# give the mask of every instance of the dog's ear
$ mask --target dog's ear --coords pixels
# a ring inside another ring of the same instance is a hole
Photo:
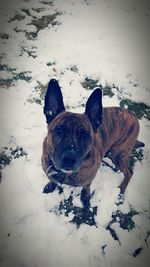
[[[45,98],[44,109],[44,115],[45,113],[47,123],[49,123],[60,113],[64,111],[65,111],[64,102],[63,104],[63,99],[62,95],[61,90],[58,83],[55,79],[51,79],[48,85],[48,86]]]
[[[93,127],[94,131],[96,131],[102,121],[102,92],[100,88],[96,88],[89,98],[86,105],[85,113],[88,117]]]

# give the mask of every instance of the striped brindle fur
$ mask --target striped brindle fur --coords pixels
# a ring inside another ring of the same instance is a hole
[[[52,79],[49,84],[45,98],[44,113],[46,117],[48,131],[43,144],[42,165],[45,172],[50,181],[45,188],[43,192],[53,192],[57,184],[65,184],[78,187],[82,187],[81,196],[81,200],[85,207],[89,205],[91,195],[90,190],[90,186],[95,176],[103,158],[108,154],[112,161],[120,170],[124,174],[124,178],[120,186],[120,194],[124,194],[126,188],[130,180],[133,173],[130,167],[130,156],[132,151],[135,146],[142,146],[143,144],[137,140],[139,129],[139,123],[135,116],[128,110],[118,107],[102,107],[102,93],[100,89],[96,88],[89,98],[86,104],[85,113],[81,114],[66,111],[63,101],[61,90],[57,81]]]

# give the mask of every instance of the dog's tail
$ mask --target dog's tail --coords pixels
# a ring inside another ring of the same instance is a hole
[[[136,149],[140,147],[144,147],[146,145],[142,142],[137,140],[134,146],[134,149]]]

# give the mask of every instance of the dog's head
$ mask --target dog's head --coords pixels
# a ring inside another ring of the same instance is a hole
[[[83,114],[74,113],[65,111],[62,94],[58,83],[56,80],[52,79],[49,83],[47,91],[45,98],[44,113],[48,124],[48,128],[47,143],[49,148],[50,158],[56,170],[61,170],[63,173],[78,172],[83,162],[90,157],[91,150],[94,144],[94,137],[97,130],[102,120],[102,94],[99,88],[95,89],[89,98],[86,104],[85,113]]]

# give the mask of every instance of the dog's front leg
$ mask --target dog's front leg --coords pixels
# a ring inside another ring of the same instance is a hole
[[[81,193],[81,198],[80,198],[82,203],[85,208],[88,208],[90,205],[90,200],[91,196],[90,189],[90,185],[87,185],[83,187]]]
[[[42,165],[43,169],[49,180],[50,180],[44,188],[43,193],[52,193],[55,189],[57,185],[56,183],[52,182],[48,171],[50,169],[48,156],[47,154],[43,154],[42,157]]]
[[[49,180],[49,181],[45,187],[44,186],[43,193],[52,193],[55,189],[57,185],[55,185],[57,184],[51,181],[50,172],[51,167],[50,162],[50,158],[48,153],[47,144],[47,138],[45,138],[43,144],[43,151],[41,159],[42,167],[46,175]]]

